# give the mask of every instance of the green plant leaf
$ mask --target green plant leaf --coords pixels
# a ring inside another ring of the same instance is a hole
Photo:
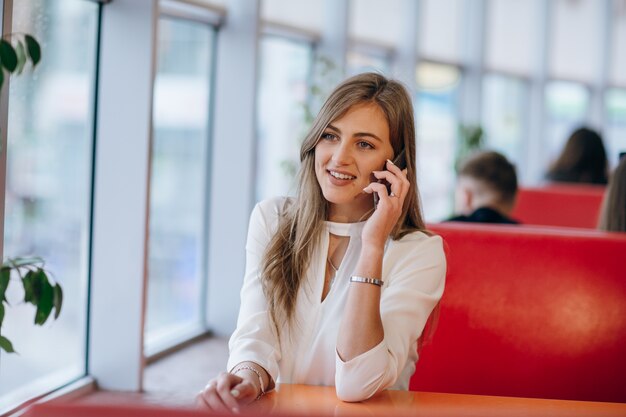
[[[4,81],[4,69],[3,71],[1,64],[0,67],[0,89],[1,91]]]
[[[23,72],[24,67],[27,61],[26,50],[23,42],[18,40],[16,43],[16,45],[15,49],[17,57],[17,61],[16,74],[19,75]]]
[[[21,279],[23,284],[25,293],[24,298],[24,302],[29,303],[29,302],[36,306],[38,302],[38,296],[39,292],[35,293],[35,271],[32,270],[27,272],[25,276]]]
[[[40,45],[36,39],[30,35],[25,35],[25,40],[27,48],[28,53],[31,59],[34,68],[40,61],[41,59],[41,49]]]
[[[3,267],[1,268],[0,269],[0,300],[4,300],[5,296],[6,290],[8,287],[10,281],[10,277],[11,269],[7,267]]]
[[[60,285],[58,283],[54,286],[53,291],[54,289],[54,295],[53,299],[55,311],[54,319],[57,319],[59,316],[61,311],[63,299],[63,293]]]
[[[17,63],[17,55],[12,45],[6,40],[2,39],[0,42],[0,56],[1,64],[10,72],[16,71]]]
[[[2,348],[5,352],[10,353],[15,353],[15,350],[14,350],[11,342],[5,337],[4,336],[0,336],[0,348]]]
[[[3,321],[5,313],[5,308],[3,303],[1,301],[0,303],[0,328],[1,328]]]
[[[48,279],[47,275],[43,269],[37,269],[35,272],[36,281],[40,287],[39,298],[37,304],[37,310],[35,316],[35,325],[43,325],[47,320],[51,312],[54,305],[54,290]]]

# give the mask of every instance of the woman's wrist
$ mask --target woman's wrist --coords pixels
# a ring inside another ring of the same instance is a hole
[[[257,389],[258,394],[258,398],[268,391],[273,388],[273,384],[272,379],[267,371],[263,367],[252,361],[244,361],[233,367],[230,372],[232,374],[236,374],[246,380],[251,382]]]
[[[367,259],[378,258],[382,259],[384,252],[384,242],[382,243],[366,242],[362,242],[361,252],[359,257]]]
[[[231,371],[231,374],[236,375],[240,377],[254,386],[257,394],[255,399],[258,399],[265,394],[264,383],[262,378],[259,373],[253,371],[253,368],[246,366],[242,367],[237,367]]]

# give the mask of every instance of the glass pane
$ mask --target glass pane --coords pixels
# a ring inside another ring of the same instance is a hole
[[[324,2],[316,0],[263,0],[261,3],[261,16],[263,20],[282,24],[311,31],[316,32],[321,32],[324,28],[324,20],[323,16],[324,10]]]
[[[463,26],[463,14],[465,5],[470,3],[460,0],[423,0],[420,15],[420,26],[418,42],[419,53],[431,60],[441,60],[449,62],[461,62],[461,41]]]
[[[522,156],[524,129],[527,119],[526,104],[528,99],[527,95],[528,87],[522,80],[510,77],[487,74],[483,80],[483,109],[482,113],[483,127],[485,131],[486,147],[501,152],[516,164],[519,169]]]
[[[613,0],[612,27],[612,35],[611,42],[612,46],[610,58],[611,65],[610,74],[610,80],[615,85],[626,87],[626,2],[622,0]]]
[[[618,162],[619,154],[626,151],[626,89],[610,89],[606,95],[607,123],[605,129],[605,142],[611,167],[615,167]]]
[[[486,49],[485,55],[488,68],[494,70],[499,70],[521,74],[530,74],[533,68],[536,52],[534,46],[537,27],[538,1],[498,0],[489,0],[487,9],[486,36],[485,35]]]
[[[312,49],[310,45],[276,37],[264,37],[261,41],[260,76],[257,110],[258,114],[257,138],[258,142],[257,153],[256,197],[258,201],[274,196],[292,194],[296,172],[299,166],[300,145],[311,121],[305,110],[307,103],[309,74],[312,63]]]
[[[586,81],[594,81],[599,73],[601,63],[600,52],[604,46],[601,41],[603,28],[598,27],[599,18],[604,6],[604,2],[593,0],[556,0],[552,3],[553,8],[552,21],[549,27],[550,35],[550,49],[549,62],[551,75],[558,78]]]
[[[205,276],[203,261],[206,253],[205,234],[209,121],[209,84],[214,30],[205,24],[165,18],[159,20],[158,49],[158,65],[154,93],[154,127],[150,192],[149,253],[149,276],[146,331],[146,351],[151,353],[172,343],[185,332],[202,327],[202,283]]]
[[[349,12],[349,36],[356,39],[369,41],[378,44],[382,44],[390,46],[394,46],[402,43],[402,29],[403,11],[403,0],[389,0],[382,2],[378,0],[351,0]]]
[[[567,139],[572,131],[576,128],[585,123],[589,108],[590,102],[590,96],[589,92],[583,85],[575,83],[557,81],[549,83],[546,88],[546,125],[547,129],[546,134],[546,153],[548,157],[547,163],[556,158],[560,153]]]
[[[14,2],[13,32],[33,33],[42,44],[42,61],[34,73],[29,68],[11,80],[8,133],[6,209],[5,217],[4,258],[34,254],[44,257],[47,268],[64,289],[64,304],[58,321],[51,320],[42,327],[33,325],[35,308],[20,302],[23,298],[22,284],[13,281],[8,296],[11,306],[7,309],[2,331],[13,343],[20,355],[0,353],[0,410],[57,387],[85,374],[88,262],[93,134],[93,112],[98,5],[92,2],[70,0]]]
[[[215,6],[227,8],[232,2],[232,0],[194,0],[198,3],[202,4],[206,4],[210,6]]]
[[[444,219],[452,214],[455,179],[454,166],[454,155],[458,132],[458,106],[461,78],[460,70],[453,66],[425,63],[420,63],[417,71],[418,91],[416,99],[417,123],[417,161],[418,181],[426,221],[436,221]]]
[[[349,51],[347,58],[347,72],[348,76],[366,72],[378,72],[384,74],[389,74],[390,70],[390,64],[387,59],[378,56],[355,51]]]

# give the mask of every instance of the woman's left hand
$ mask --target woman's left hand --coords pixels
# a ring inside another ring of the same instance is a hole
[[[382,248],[391,232],[398,221],[402,212],[404,201],[408,193],[410,184],[407,178],[407,173],[406,169],[402,170],[389,160],[386,161],[386,170],[372,172],[377,179],[386,181],[391,185],[389,194],[386,185],[381,183],[375,182],[369,184],[363,191],[367,193],[377,193],[378,197],[378,203],[374,212],[366,223],[362,232],[362,239],[363,245],[373,245],[376,247]]]

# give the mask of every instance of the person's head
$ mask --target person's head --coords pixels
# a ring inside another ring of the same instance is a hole
[[[610,177],[603,202],[599,224],[600,230],[619,232],[626,232],[626,157],[622,157],[620,162]]]
[[[507,215],[511,212],[514,206],[518,187],[516,171],[514,165],[498,152],[490,151],[483,151],[471,155],[461,163],[458,169],[458,175],[455,202],[455,208],[457,213],[466,215],[470,214],[475,210],[482,207],[489,207]]]
[[[607,182],[608,162],[605,148],[601,136],[595,131],[584,127],[576,130],[569,137],[561,154],[552,165],[548,173],[548,179],[556,181],[605,184]]]
[[[278,331],[278,323],[291,323],[296,296],[324,226],[324,220],[334,219],[349,222],[365,219],[374,209],[373,196],[362,191],[373,180],[372,171],[384,169],[386,159],[392,159],[404,151],[407,176],[411,184],[404,202],[403,212],[391,235],[392,239],[398,239],[410,232],[425,229],[420,209],[416,179],[415,133],[413,107],[409,94],[401,84],[376,73],[365,73],[349,78],[335,88],[323,105],[302,145],[300,155],[301,163],[298,182],[297,197],[283,208],[279,221],[278,231],[272,238],[264,256],[262,268],[263,285],[273,323]]]
[[[301,203],[310,206],[313,201],[320,206],[314,208],[316,212],[322,213],[325,220],[335,214],[346,221],[354,221],[364,218],[373,208],[373,196],[362,191],[373,179],[371,171],[384,169],[386,158],[391,160],[404,151],[408,178],[415,179],[415,133],[412,104],[409,94],[401,84],[376,73],[365,73],[347,79],[332,92],[322,107],[301,147],[301,166],[299,186],[299,196]],[[406,226],[412,229],[423,227],[418,201],[418,194],[415,181],[411,181],[411,187],[406,199],[400,225],[409,217]],[[348,178],[343,180],[337,177]]]

